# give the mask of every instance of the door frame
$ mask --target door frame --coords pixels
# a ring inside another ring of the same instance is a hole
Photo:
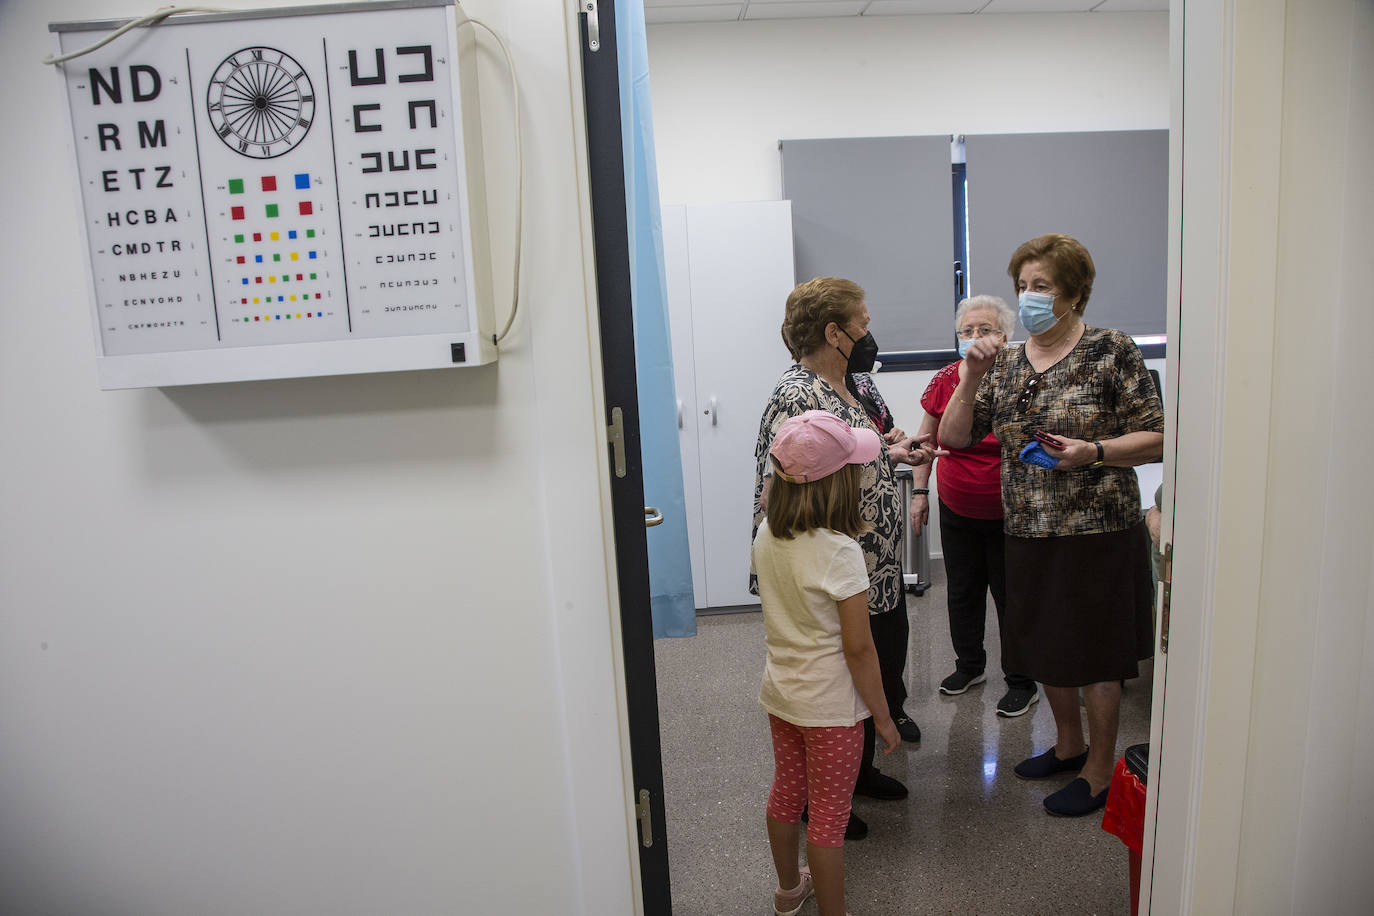
[[[612,515],[626,710],[630,740],[632,807],[641,828],[633,835],[638,853],[639,911],[650,916],[671,916],[671,900],[652,624],[630,272],[630,262],[614,0],[597,3],[598,48],[590,48],[588,15],[579,16],[586,138],[605,415],[609,423],[620,416],[619,445],[607,433]]]

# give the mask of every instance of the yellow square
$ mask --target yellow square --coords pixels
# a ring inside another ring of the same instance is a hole
[[[302,318],[301,317],[301,314],[299,313],[297,313],[295,317],[298,319]]]
[[[264,315],[263,318],[264,321],[270,321],[271,319],[271,315]]]
[[[276,277],[277,276],[273,275],[268,277],[268,282],[271,283],[275,283],[276,281]]]
[[[259,304],[260,301],[258,297],[254,297],[253,300],[252,300],[254,304]]]
[[[279,233],[274,231],[270,233],[270,240],[275,241],[279,240]]]
[[[293,295],[290,296],[290,301],[296,301],[297,296],[293,294]]]
[[[291,252],[290,256],[290,260],[294,261],[298,260],[298,252]]]

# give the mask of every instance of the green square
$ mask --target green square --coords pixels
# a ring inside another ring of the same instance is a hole
[[[240,194],[244,193],[244,181],[240,178],[235,178],[228,181],[229,193],[234,194]]]
[[[289,281],[289,275],[282,275],[281,279],[284,283]]]
[[[311,273],[310,276],[310,280],[314,280],[317,278],[315,273]]]
[[[281,261],[281,257],[279,253],[273,255],[273,260],[277,262]]]
[[[234,239],[235,243],[243,243],[246,237],[242,234],[235,234]]]
[[[270,218],[274,218],[278,217],[278,212],[279,208],[277,204],[268,204],[265,209],[266,211],[266,217]]]
[[[315,230],[311,229],[307,229],[307,238],[311,238],[315,237]]]

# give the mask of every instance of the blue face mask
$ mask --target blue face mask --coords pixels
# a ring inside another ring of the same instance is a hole
[[[970,347],[976,338],[967,339],[961,338],[957,338],[957,344],[958,354],[961,359],[965,357]]]
[[[1025,291],[1020,294],[1018,301],[1019,319],[1031,334],[1040,334],[1052,328],[1059,319],[1055,316],[1052,308],[1054,297],[1043,293]]]

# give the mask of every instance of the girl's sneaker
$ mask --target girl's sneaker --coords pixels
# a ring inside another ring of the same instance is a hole
[[[798,886],[791,890],[776,889],[774,896],[774,909],[776,916],[793,916],[800,911],[805,902],[813,892],[813,881],[808,867],[801,867],[800,872],[800,882]]]

